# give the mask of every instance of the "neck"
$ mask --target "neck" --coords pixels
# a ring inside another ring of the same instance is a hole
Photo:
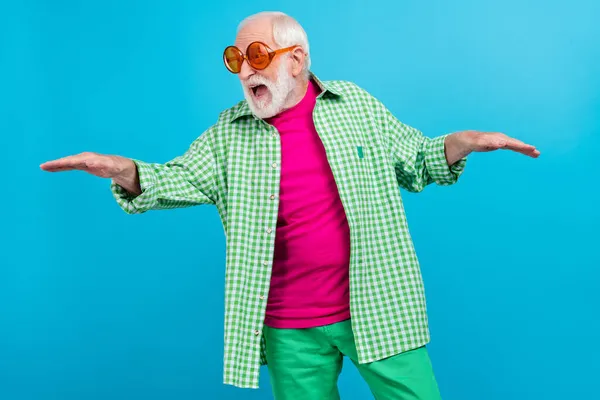
[[[296,87],[292,90],[288,96],[284,109],[288,109],[293,107],[299,103],[303,99],[306,94],[308,88],[308,84],[309,80],[305,77],[299,77],[297,83]]]

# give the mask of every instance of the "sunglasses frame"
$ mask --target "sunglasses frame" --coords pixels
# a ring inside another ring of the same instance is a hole
[[[258,70],[263,70],[267,68],[271,63],[274,58],[279,54],[293,50],[300,45],[295,45],[275,50],[272,50],[268,45],[263,42],[259,41],[254,41],[248,45],[246,49],[246,53],[244,53],[237,47],[232,45],[226,47],[223,53],[223,61],[227,69],[232,73],[237,74],[241,72],[241,67],[244,61],[247,61],[251,68]],[[252,65],[250,61],[247,56],[248,51],[252,45],[256,44],[262,45],[266,49],[269,60],[266,65],[262,68],[258,68]],[[226,54],[229,49],[234,49],[241,57],[240,67],[240,71],[236,72],[232,70],[227,62]]]

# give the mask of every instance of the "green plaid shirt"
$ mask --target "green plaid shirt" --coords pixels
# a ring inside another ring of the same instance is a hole
[[[456,182],[464,167],[465,158],[449,168],[445,157],[444,136],[431,139],[396,119],[381,102],[353,83],[340,81],[322,82],[313,77],[322,90],[317,100],[313,115],[316,128],[324,146],[347,217],[351,234],[350,279],[350,306],[359,362],[371,362],[424,345],[430,340],[423,283],[417,258],[408,228],[399,187],[412,192],[422,191],[428,184],[450,185]],[[146,163],[135,159],[143,193],[134,198],[114,183],[111,188],[118,203],[126,213],[134,213],[204,204],[216,205],[226,236],[226,265],[224,353],[224,383],[240,387],[258,388],[260,366],[266,364],[262,331],[270,280],[278,211],[280,167],[281,163],[280,138],[275,128],[254,116],[244,100],[220,114],[217,122],[196,139],[185,153],[164,164]]]

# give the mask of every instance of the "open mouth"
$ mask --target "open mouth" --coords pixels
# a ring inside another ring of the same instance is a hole
[[[251,86],[250,88],[252,92],[255,97],[261,97],[265,95],[268,91],[268,89],[265,85],[261,84],[259,84],[257,85]]]

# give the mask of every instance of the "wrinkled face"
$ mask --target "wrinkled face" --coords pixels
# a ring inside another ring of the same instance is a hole
[[[245,97],[250,108],[255,115],[262,119],[273,117],[283,110],[297,83],[292,71],[292,60],[289,53],[285,53],[276,56],[268,67],[262,70],[255,70],[245,60],[238,75],[242,85]],[[234,44],[245,53],[248,45],[255,41],[261,41],[274,50],[279,48],[274,42],[272,31],[272,23],[268,18],[254,20],[248,23],[240,30]]]

